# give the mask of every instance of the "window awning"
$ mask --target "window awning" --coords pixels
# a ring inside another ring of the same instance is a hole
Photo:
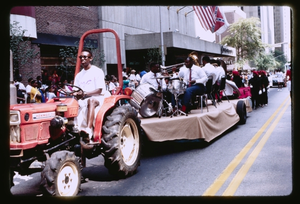
[[[66,36],[57,35],[41,33],[37,33],[37,39],[32,41],[32,43],[37,44],[51,45],[62,46],[78,46],[78,45],[80,38],[76,37],[72,37]],[[90,48],[97,48],[98,46],[98,40],[96,39],[90,39],[88,38],[84,41],[86,42],[86,46]]]
[[[236,55],[235,48],[227,47],[231,49],[231,52],[225,52],[222,50],[223,46],[219,44],[203,40],[182,34],[173,32],[164,32],[163,35],[164,44],[166,48],[176,48],[181,49],[192,50],[200,52],[207,53],[214,55],[222,56],[235,57]],[[125,34],[125,48],[128,52],[130,50],[149,49],[160,46],[161,42],[160,33],[150,33],[148,34],[141,34],[133,35]]]

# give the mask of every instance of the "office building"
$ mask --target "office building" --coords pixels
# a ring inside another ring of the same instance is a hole
[[[199,36],[196,21],[196,16],[192,6],[45,6],[30,7],[34,10],[36,22],[32,22],[36,27],[36,38],[32,38],[30,46],[38,49],[39,55],[32,66],[25,70],[20,67],[20,72],[24,76],[24,82],[31,74],[33,78],[40,74],[40,70],[47,70],[51,73],[55,69],[59,69],[61,63],[63,59],[59,56],[60,50],[68,46],[75,46],[82,34],[88,30],[98,28],[109,28],[114,30],[118,33],[121,43],[121,48],[122,62],[123,68],[128,66],[137,70],[142,70],[148,67],[147,55],[148,49],[155,49],[163,47],[163,52],[165,56],[161,62],[163,64],[168,65],[176,63],[184,58],[193,51],[197,51],[200,57],[206,54],[212,57],[226,57],[233,61],[235,57],[235,49],[228,47],[228,52],[225,52],[220,44],[204,40]],[[114,40],[112,34],[106,33],[105,34],[88,36],[92,43],[92,47],[101,49],[105,56],[105,61],[102,68],[105,74],[113,74],[117,75],[117,61]],[[19,10],[26,9],[26,7],[21,8]]]

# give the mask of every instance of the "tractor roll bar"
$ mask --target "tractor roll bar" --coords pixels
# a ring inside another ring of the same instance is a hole
[[[113,34],[114,34],[116,42],[117,60],[118,71],[119,87],[116,92],[115,95],[119,94],[122,89],[123,85],[122,70],[121,56],[120,45],[120,39],[118,35],[115,30],[109,29],[95,29],[85,32],[81,37],[79,43],[78,52],[77,56],[79,56],[84,46],[84,40],[88,35],[93,34],[106,32],[110,32]],[[80,70],[80,65],[81,63],[79,58],[77,57],[75,73],[74,78]]]

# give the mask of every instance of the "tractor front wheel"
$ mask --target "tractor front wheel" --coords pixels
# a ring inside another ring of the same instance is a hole
[[[50,158],[46,162],[45,167],[41,173],[42,181],[42,185],[49,194],[55,196],[76,196],[80,188],[81,182],[81,171],[79,159],[80,158],[76,157],[74,152],[64,151],[59,151],[52,154]]]

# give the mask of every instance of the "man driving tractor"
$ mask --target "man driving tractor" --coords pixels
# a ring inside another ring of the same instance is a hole
[[[76,76],[74,81],[74,85],[82,89],[82,91],[76,92],[75,91],[74,95],[78,100],[79,108],[79,112],[77,118],[77,127],[85,142],[89,142],[93,135],[93,128],[95,119],[100,108],[103,103],[105,97],[110,96],[110,92],[106,91],[105,84],[105,79],[104,74],[102,70],[96,66],[91,64],[93,57],[91,50],[87,49],[83,49],[79,57],[81,64],[83,68]]]

